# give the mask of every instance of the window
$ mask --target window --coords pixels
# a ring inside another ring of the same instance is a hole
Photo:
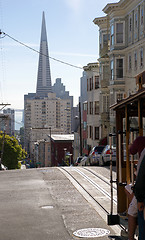
[[[129,16],[129,20],[128,33],[129,31],[128,38],[128,42],[131,43],[132,41],[132,31],[133,33],[132,28],[133,25],[132,18],[133,20],[132,15],[131,13]]]
[[[91,85],[91,89],[93,89],[93,77],[92,75]]]
[[[134,15],[134,39],[137,40],[138,36],[138,15],[137,10]]]
[[[87,102],[83,103],[83,110],[86,111],[87,111],[87,103],[85,103]]]
[[[111,25],[111,45],[114,45],[114,25]]]
[[[92,82],[91,84],[92,78],[90,78],[90,90],[91,92]]]
[[[86,130],[87,128],[87,122],[84,121],[83,124],[83,130]]]
[[[117,93],[116,95],[117,101],[120,100],[124,99],[123,98],[123,93]]]
[[[123,78],[123,59],[117,59],[116,62],[116,77],[119,78]]]
[[[115,79],[114,78],[114,61],[112,59],[111,64],[111,80]]]
[[[90,102],[90,114],[93,114],[93,102]]]
[[[95,76],[95,89],[99,88],[99,76]]]
[[[141,48],[140,53],[140,67],[143,67],[143,48]]]
[[[99,127],[95,127],[95,140],[99,139]]]
[[[90,78],[89,86],[90,84],[90,90],[89,88],[90,92],[93,88],[93,77]]]
[[[88,113],[88,101],[87,103],[87,115]]]
[[[138,15],[139,14],[135,13],[135,28],[139,27],[138,26]]]
[[[98,115],[99,113],[99,102],[97,101],[95,101],[95,105],[94,109],[95,111],[95,115]]]
[[[100,44],[100,50],[102,47],[102,33],[100,31],[100,38],[99,36]]]
[[[111,37],[107,34],[104,34],[103,37],[103,47],[106,45],[108,45],[108,41],[110,38]]]
[[[89,89],[89,80],[87,78],[87,92]]]
[[[103,97],[103,112],[108,112],[109,110],[109,96],[105,95]]]
[[[93,135],[92,126],[89,126],[89,137],[93,139]]]
[[[116,23],[116,43],[123,43],[123,23]]]
[[[134,66],[136,70],[137,67],[137,53],[135,51],[134,56]]]
[[[132,67],[131,64],[132,66],[131,59],[131,55],[129,55],[128,60],[128,68],[130,71]]]
[[[143,14],[144,16],[143,10],[143,6],[141,9],[140,18],[141,16],[140,22],[142,26],[143,24]]]
[[[132,29],[132,18],[130,16],[129,23],[129,30],[131,33]]]

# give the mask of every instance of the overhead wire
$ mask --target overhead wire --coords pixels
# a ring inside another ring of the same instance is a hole
[[[6,33],[1,31],[0,29],[0,38],[3,38],[7,36],[8,37],[14,41],[18,43],[23,46],[24,46],[29,49],[35,52],[51,59],[55,61],[59,62],[63,64],[65,64],[69,66],[83,70],[83,67],[81,67],[68,63],[58,59],[52,57],[43,53],[42,53],[39,51],[33,48],[22,42],[18,40]],[[129,76],[123,75],[123,77],[119,79],[122,80],[124,78],[129,78],[127,79],[131,78],[129,79],[136,78],[133,76]],[[113,75],[114,78],[118,77],[116,76],[118,75]],[[108,73],[109,76],[112,76],[110,72],[110,74]],[[1,35],[2,34],[5,36],[1,37]],[[114,82],[114,79],[113,80]]]
[[[51,57],[50,56],[43,53],[39,53],[41,52],[33,48],[22,42],[18,40],[6,33],[0,31],[0,34],[4,34],[4,36],[6,36],[13,40],[14,41],[22,45],[31,50],[35,52],[51,59],[55,61],[59,62],[63,64],[65,64],[72,67],[80,69],[84,69],[83,68],[69,63],[63,61],[55,58]]]

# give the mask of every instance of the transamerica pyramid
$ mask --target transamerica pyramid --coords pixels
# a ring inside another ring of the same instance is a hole
[[[42,22],[41,35],[40,48],[39,59],[38,70],[37,81],[36,96],[41,97],[49,96],[47,95],[49,94],[47,93],[52,92],[51,78],[50,69],[49,56],[48,49],[47,36],[46,32],[45,15],[43,11]]]

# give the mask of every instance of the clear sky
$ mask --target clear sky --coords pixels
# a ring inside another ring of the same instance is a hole
[[[39,51],[42,17],[42,12],[44,11],[45,15],[49,53],[50,57],[52,57],[74,65],[82,67],[92,62],[96,62],[98,58],[99,36],[98,27],[92,22],[96,17],[100,17],[105,15],[101,10],[109,3],[119,2],[116,0],[38,0],[0,0],[0,27],[1,31]],[[19,44],[6,36],[6,37],[0,39],[0,103],[9,103],[11,108],[19,109],[23,109],[24,105],[24,94],[36,92],[36,88],[38,64],[39,55],[31,50]],[[78,104],[78,98],[80,94],[80,79],[83,70],[74,68],[57,62],[50,59],[52,86],[54,83],[56,78],[61,78],[62,82],[65,86],[67,91],[69,91],[71,96],[74,96],[74,105]]]

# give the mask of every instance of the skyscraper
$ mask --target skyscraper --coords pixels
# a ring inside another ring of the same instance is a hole
[[[38,70],[37,81],[36,96],[40,97],[44,97],[48,95],[49,92],[52,92],[51,79],[50,69],[49,58],[48,48],[47,37],[46,31],[45,16],[43,11],[42,22],[41,34],[40,47],[39,61]]]
[[[47,38],[45,20],[44,12],[43,11],[42,24],[41,34],[40,49],[38,69],[37,84],[36,93],[29,93],[26,95],[24,95],[24,132],[25,148],[28,153],[32,158],[34,147],[34,142],[48,137],[50,128],[52,133],[61,133],[65,134],[71,133],[71,110],[73,101],[73,97],[70,97],[68,91],[62,93],[68,97],[57,96],[55,91],[53,92],[51,81],[50,67],[48,49]],[[37,134],[33,137],[33,131],[35,128]],[[45,130],[45,136],[41,133]]]

